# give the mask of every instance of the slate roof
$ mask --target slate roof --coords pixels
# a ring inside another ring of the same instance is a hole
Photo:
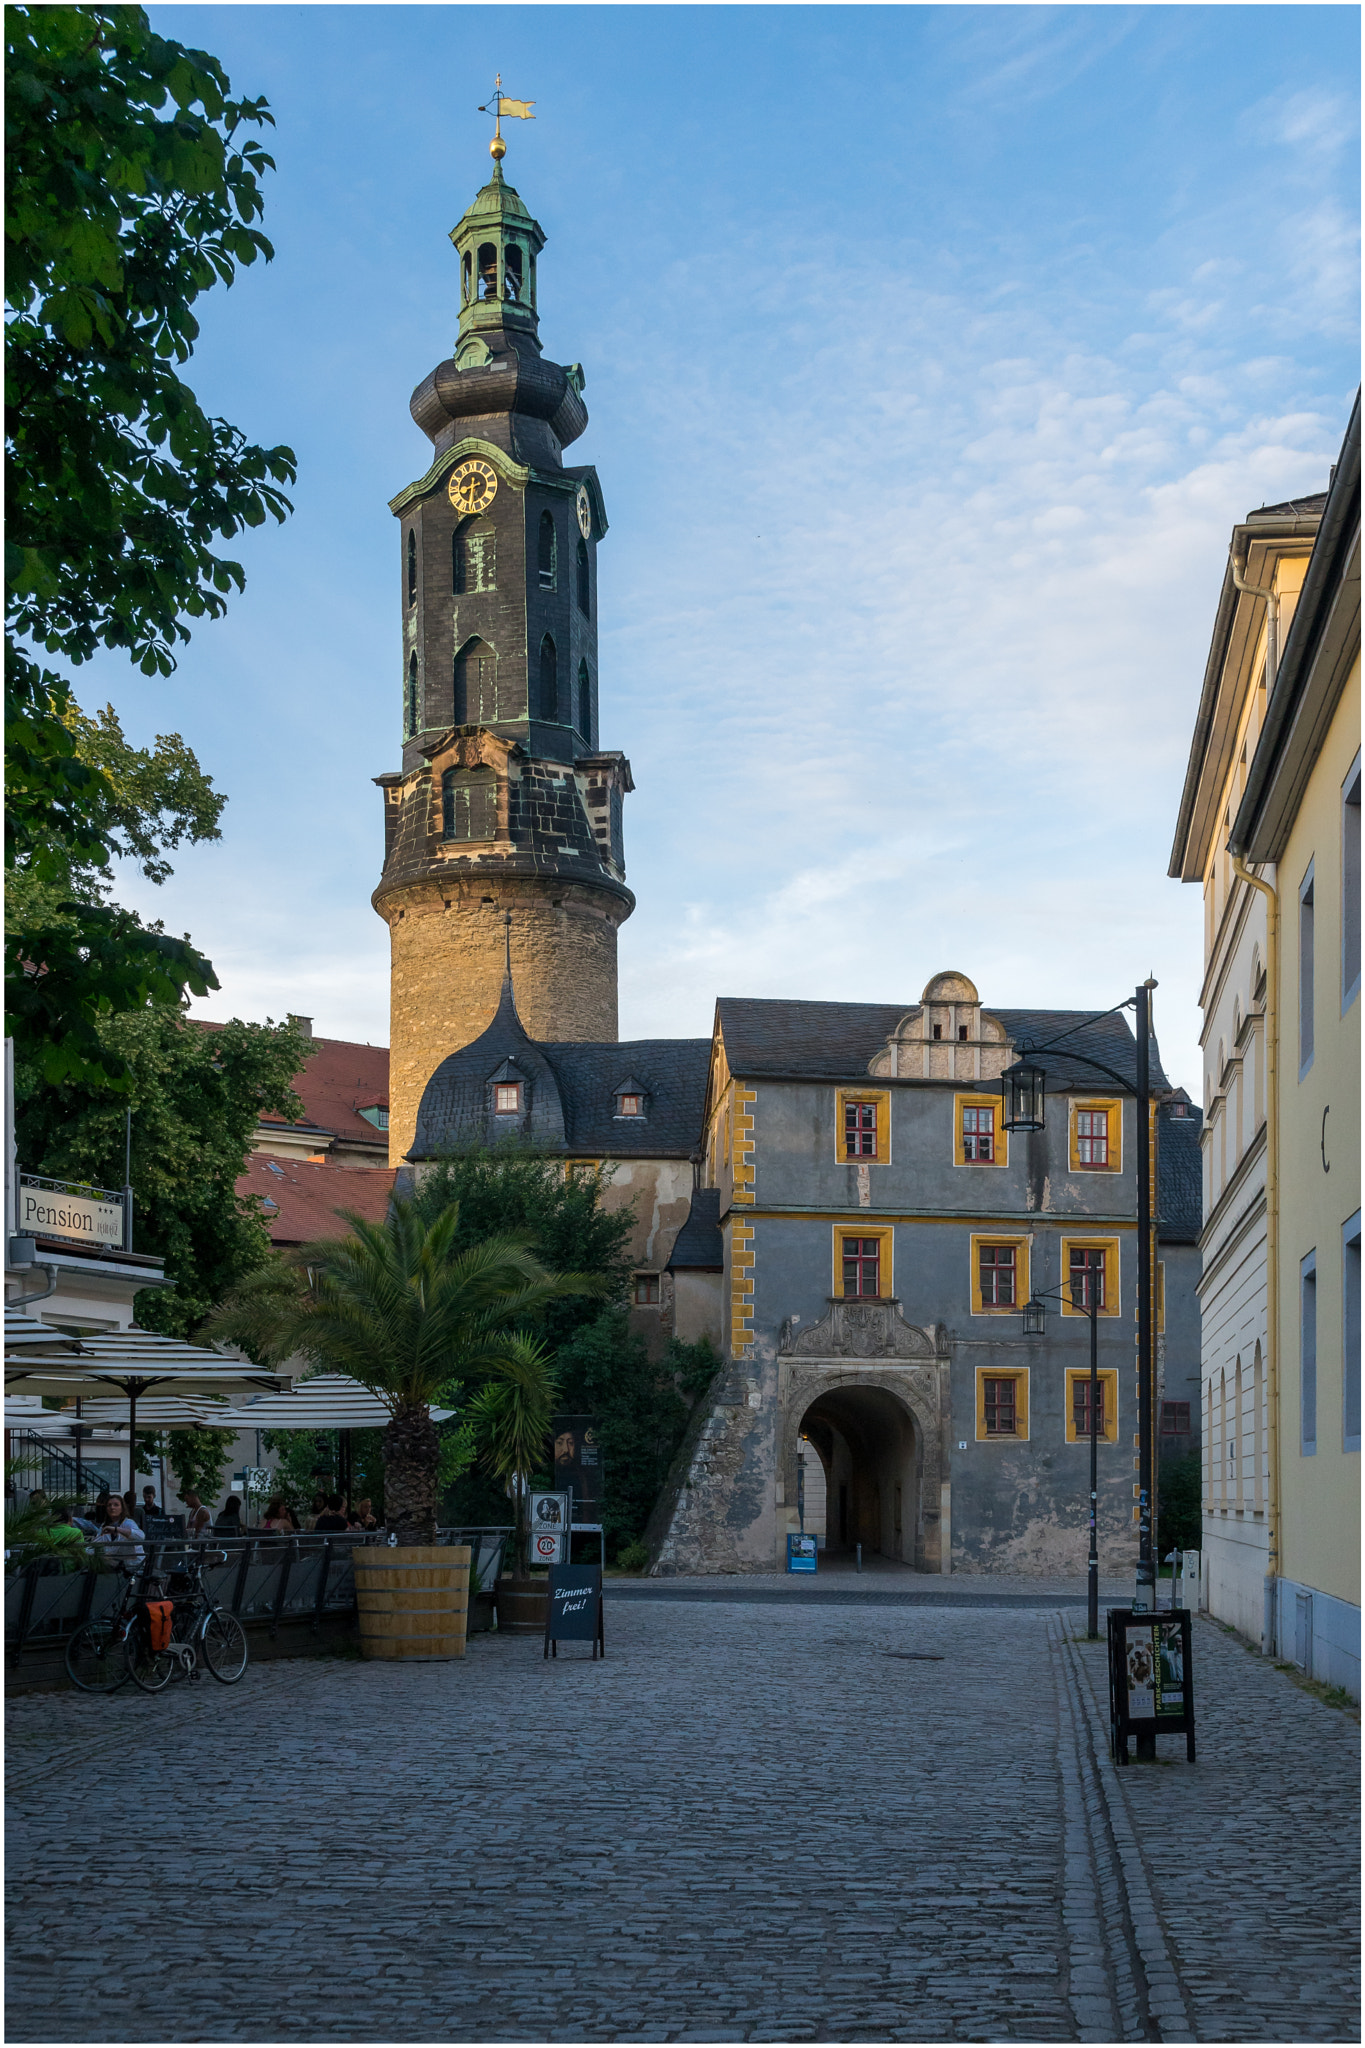
[[[916,1003],[879,1004],[723,998],[718,1001],[718,1016],[731,1072],[742,1078],[786,1077],[841,1081],[865,1077],[869,1062]],[[998,1018],[1016,1045],[1025,1038],[1039,1048],[1067,1033],[1066,1043],[1040,1058],[1051,1088],[1104,1087],[1104,1076],[1066,1056],[1068,1048],[1088,1053],[1131,1081],[1135,1079],[1135,1040],[1123,1013],[1086,1024],[1087,1012],[1006,1009],[985,1004],[986,1013]],[[1164,1090],[1168,1085],[1153,1039],[1150,1064],[1152,1087]]]
[[[519,1018],[510,979],[505,979],[496,1019],[478,1039],[450,1055],[433,1074],[422,1096],[410,1159],[425,1159],[468,1146],[509,1140],[567,1154],[613,1158],[691,1156],[699,1146],[711,1041],[704,1039],[659,1039],[619,1042],[539,1042],[531,1040]],[[493,1116],[489,1088],[495,1074],[509,1060],[528,1083],[526,1115],[517,1119]],[[647,1096],[643,1118],[617,1117],[615,1095],[632,1078],[642,1084]]]
[[[1158,1149],[1158,1239],[1163,1242],[1195,1244],[1202,1228],[1203,1177],[1200,1144],[1203,1116],[1181,1089],[1172,1103],[1162,1105],[1159,1114]],[[1183,1108],[1184,1114],[1173,1113]]]
[[[723,1237],[719,1226],[720,1189],[716,1188],[700,1188],[694,1190],[688,1215],[677,1235],[666,1270],[722,1271],[724,1259]]]

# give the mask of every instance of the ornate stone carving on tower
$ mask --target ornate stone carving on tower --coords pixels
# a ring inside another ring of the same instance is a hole
[[[385,811],[385,868],[372,900],[391,931],[390,1161],[399,1163],[410,1145],[424,1086],[444,1057],[476,1038],[496,1015],[504,971],[503,912],[512,911],[512,962],[524,1026],[539,1041],[614,1040],[617,1036],[617,929],[635,906],[625,880],[621,809],[633,782],[625,756],[599,747],[596,548],[608,525],[595,469],[564,466],[561,454],[587,427],[581,368],[546,361],[538,337],[537,259],[546,238],[502,173],[499,137],[492,176],[451,234],[459,259],[460,311],[456,350],[416,387],[410,410],[435,447],[431,468],[390,502],[400,529],[402,771],[377,776]]]

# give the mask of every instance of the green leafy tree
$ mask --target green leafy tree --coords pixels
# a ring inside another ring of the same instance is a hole
[[[506,1345],[499,1378],[480,1387],[467,1406],[466,1415],[472,1441],[480,1446],[482,1461],[514,1502],[517,1566],[521,1577],[530,1575],[528,1508],[529,1486],[544,1454],[558,1391],[548,1347],[536,1339],[517,1335]]]
[[[316,1047],[292,1026],[233,1022],[217,1028],[196,1024],[177,1007],[159,1006],[102,1019],[99,1035],[128,1071],[128,1094],[69,1080],[53,1087],[32,1064],[16,1062],[16,1122],[19,1159],[25,1170],[109,1188],[124,1185],[125,1116],[130,1110],[136,1250],[162,1255],[172,1287],[141,1292],[134,1301],[138,1323],[171,1335],[191,1337],[218,1299],[270,1256],[269,1239],[257,1201],[234,1191],[262,1111],[296,1120],[303,1110],[291,1082]]]
[[[264,100],[236,99],[218,60],[156,35],[140,7],[45,6],[6,9],[6,689],[7,875],[22,877],[23,923],[6,931],[6,1015],[21,1054],[51,1082],[79,1079],[125,1089],[129,1078],[99,1024],[106,1016],[217,987],[210,963],[188,943],[83,889],[62,900],[63,884],[130,849],[127,822],[119,823],[118,776],[82,724],[67,675],[41,666],[35,648],[78,666],[102,649],[124,649],[146,674],[171,674],[190,619],[220,616],[244,572],[215,543],[291,509],[280,487],[296,474],[291,450],[251,445],[236,426],[207,414],[179,373],[199,334],[193,306],[202,293],[273,250],[259,228],[262,176],[273,164],[254,132],[273,119]]]
[[[1163,1555],[1169,1548],[1196,1549],[1201,1546],[1202,1524],[1202,1459],[1197,1449],[1176,1458],[1162,1459],[1158,1469],[1158,1542]]]
[[[351,1235],[315,1242],[245,1278],[206,1325],[209,1335],[234,1341],[264,1365],[301,1353],[319,1367],[348,1374],[382,1399],[392,1417],[385,1434],[385,1519],[404,1541],[429,1542],[435,1533],[441,1445],[429,1408],[460,1388],[526,1369],[525,1347],[518,1342],[550,1303],[566,1296],[601,1294],[596,1276],[549,1272],[529,1251],[524,1236],[505,1234],[459,1249],[460,1209],[453,1204],[429,1221],[411,1201],[399,1199],[381,1225],[343,1211]]]

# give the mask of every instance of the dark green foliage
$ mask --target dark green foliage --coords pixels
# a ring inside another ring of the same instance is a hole
[[[50,1081],[82,1081],[125,1090],[130,1077],[99,1028],[102,1017],[217,987],[210,963],[190,945],[103,901],[81,879],[139,838],[128,826],[128,789],[98,745],[80,747],[69,679],[33,659],[34,645],[77,666],[102,648],[125,650],[146,674],[171,673],[190,618],[219,616],[244,580],[240,565],[214,552],[214,542],[290,510],[279,487],[296,473],[291,450],[253,446],[227,421],[210,417],[178,374],[199,333],[192,306],[201,293],[272,250],[259,229],[260,178],[272,162],[250,131],[272,120],[264,101],[236,100],[217,60],[156,36],[140,7],[43,6],[6,9],[6,696],[7,878],[18,880],[19,912],[7,921],[6,1009],[20,1056]],[[146,792],[133,790],[134,810],[146,816]]]
[[[672,1339],[660,1361],[651,1364],[643,1339],[631,1331],[626,1311],[617,1308],[602,1314],[558,1349],[557,1366],[563,1411],[596,1416],[604,1470],[604,1522],[609,1554],[618,1545],[641,1537],[683,1436],[692,1407],[713,1379],[721,1361],[706,1339],[690,1346]]]
[[[270,1245],[257,1204],[234,1193],[258,1118],[263,1110],[294,1119],[302,1110],[290,1083],[315,1047],[292,1027],[234,1022],[212,1029],[190,1022],[177,1007],[162,1006],[102,1020],[99,1036],[126,1065],[130,1082],[127,1096],[71,1081],[51,1087],[30,1064],[16,1066],[16,1117],[19,1160],[25,1170],[110,1188],[124,1185],[125,1111],[131,1107],[135,1250],[161,1254],[174,1287],[141,1292],[135,1300],[138,1323],[171,1335],[189,1336],[215,1303],[244,1275],[266,1261]]]
[[[512,1150],[474,1150],[445,1159],[425,1176],[414,1199],[418,1212],[431,1221],[455,1200],[460,1206],[457,1251],[503,1233],[528,1232],[532,1254],[551,1271],[596,1274],[606,1283],[608,1300],[624,1301],[632,1269],[625,1251],[634,1221],[630,1208],[607,1210],[601,1205],[606,1178],[602,1170],[577,1169],[567,1175],[563,1159]],[[601,1313],[602,1298],[568,1297],[547,1303],[537,1328],[553,1349]]]
[[[1199,1549],[1202,1541],[1202,1461],[1200,1452],[1196,1450],[1175,1459],[1161,1460],[1158,1470],[1158,1543],[1163,1555],[1171,1548]]]

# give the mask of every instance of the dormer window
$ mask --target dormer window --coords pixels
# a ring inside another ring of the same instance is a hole
[[[614,1091],[614,1113],[617,1118],[645,1118],[648,1090],[633,1076],[625,1079]]]
[[[387,1105],[372,1105],[360,1108],[357,1113],[378,1130],[385,1131],[389,1128],[389,1111]]]
[[[521,1114],[521,1084],[514,1082],[499,1082],[495,1088],[495,1113],[500,1115]]]

